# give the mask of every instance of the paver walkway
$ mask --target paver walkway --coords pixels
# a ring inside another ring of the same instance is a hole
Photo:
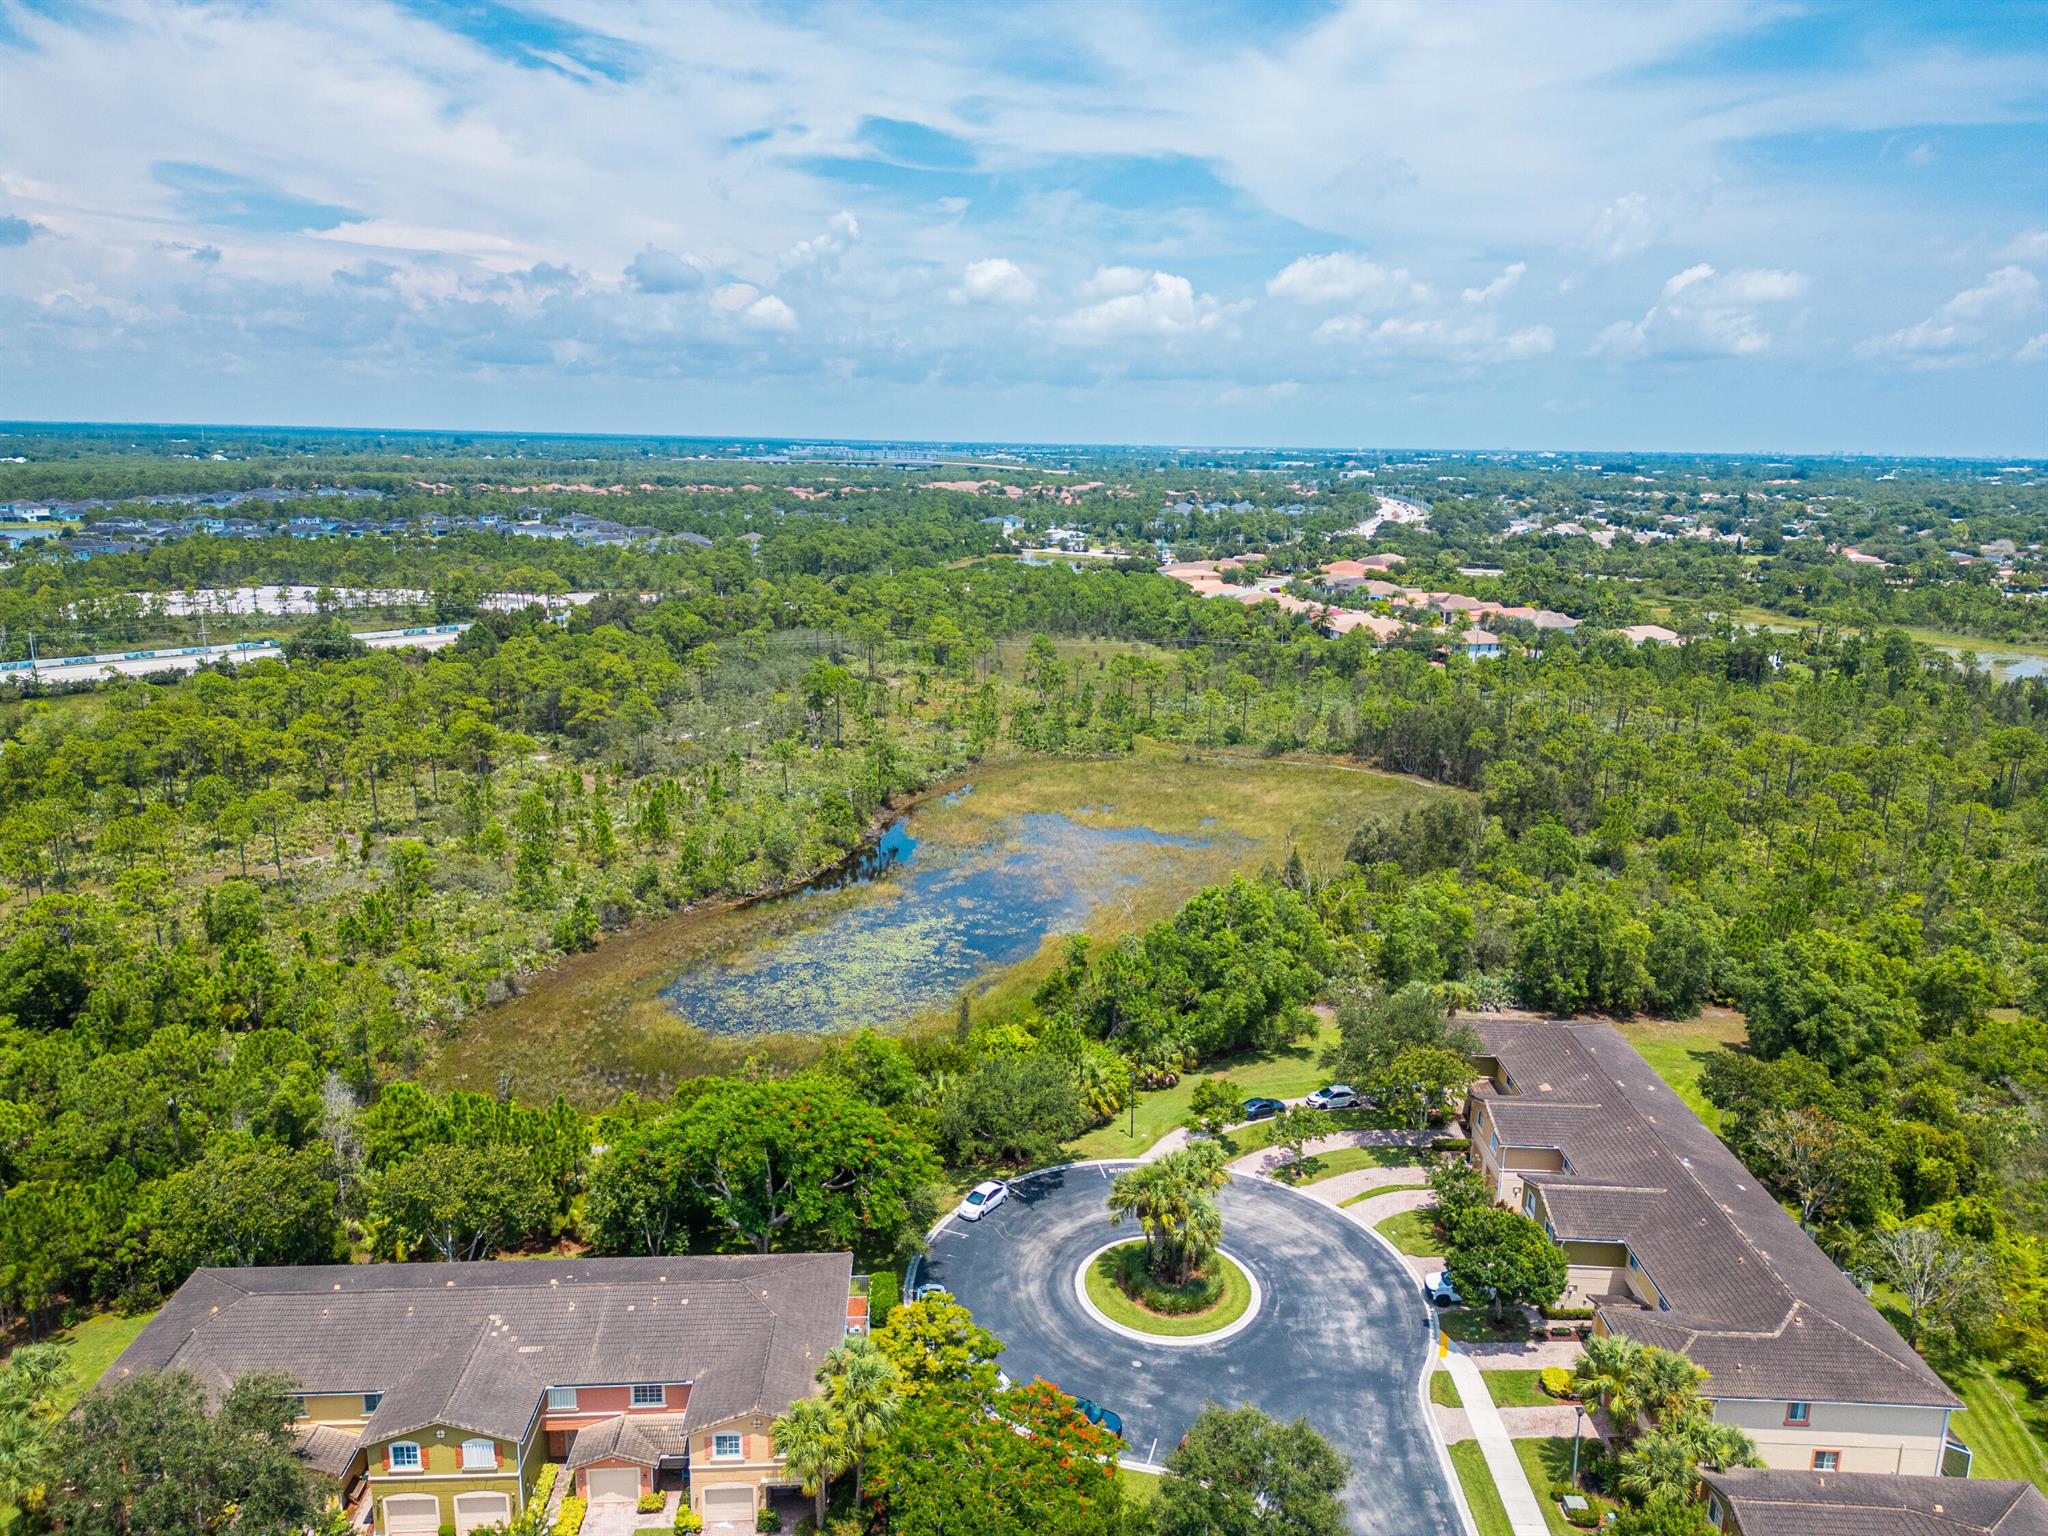
[[[1532,1407],[1504,1407],[1496,1410],[1510,1438],[1571,1438],[1577,1417],[1570,1405],[1550,1404]],[[1462,1409],[1440,1405],[1432,1405],[1447,1444],[1474,1438],[1469,1415]],[[1583,1450],[1589,1450],[1600,1444],[1600,1437],[1590,1414],[1583,1425]]]
[[[1412,1147],[1427,1146],[1443,1132],[1376,1128],[1356,1128],[1309,1140],[1305,1146],[1306,1155],[1313,1157],[1348,1148],[1381,1147]],[[1234,1171],[1269,1176],[1278,1168],[1292,1159],[1286,1148],[1268,1147],[1252,1153],[1232,1164]]]
[[[1374,1189],[1392,1187],[1424,1187],[1424,1170],[1417,1167],[1401,1167],[1385,1168],[1371,1167],[1342,1173],[1301,1187],[1305,1193],[1333,1205],[1342,1205],[1345,1200]]]
[[[1453,1343],[1445,1363],[1455,1381],[1472,1437],[1477,1440],[1504,1507],[1513,1536],[1548,1536],[1548,1526],[1499,1411],[1494,1406],[1475,1363]]]
[[[1434,1201],[1433,1191],[1424,1187],[1394,1188],[1341,1208],[1342,1214],[1360,1225],[1372,1227],[1394,1215],[1431,1206]]]
[[[1476,1342],[1460,1346],[1484,1370],[1522,1368],[1540,1369],[1556,1365],[1571,1370],[1584,1352],[1583,1344],[1576,1340],[1555,1340],[1546,1339],[1520,1342]]]

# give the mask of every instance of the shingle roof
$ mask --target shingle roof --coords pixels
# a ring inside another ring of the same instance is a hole
[[[572,1471],[598,1461],[623,1460],[651,1468],[663,1457],[682,1457],[687,1447],[688,1436],[680,1419],[660,1420],[639,1420],[617,1415],[579,1430],[568,1452],[567,1467]]]
[[[1613,1331],[1686,1354],[1711,1374],[1706,1392],[1717,1397],[1960,1406],[1960,1401],[1742,1165],[1610,1025],[1478,1020],[1481,1039],[1512,1081],[1511,1094],[1482,1083],[1477,1091],[1508,1144],[1561,1149],[1568,1163],[1564,1172],[1528,1172],[1559,1238],[1627,1243],[1670,1308],[1652,1312],[1610,1303],[1600,1311]]]
[[[839,1253],[724,1257],[671,1257],[434,1264],[307,1266],[196,1271],[103,1378],[114,1382],[141,1371],[190,1369],[215,1393],[249,1370],[283,1370],[307,1393],[384,1393],[362,1437],[367,1444],[436,1423],[510,1439],[523,1437],[548,1386],[688,1380],[690,1422],[712,1423],[754,1410],[777,1412],[810,1393],[826,1352],[842,1340],[852,1258]]]
[[[2048,1536],[2048,1500],[2030,1483],[2004,1480],[1808,1472],[1764,1469],[1735,1469],[1701,1473],[1705,1482],[1733,1512],[1741,1536]]]

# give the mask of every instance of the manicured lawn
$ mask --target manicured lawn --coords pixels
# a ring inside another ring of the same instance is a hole
[[[1741,1045],[1746,1039],[1746,1025],[1740,1014],[1725,1008],[1710,1008],[1688,1021],[1636,1020],[1619,1023],[1619,1030],[1648,1064],[1710,1128],[1719,1131],[1720,1112],[1704,1100],[1697,1085],[1706,1060],[1724,1045]]]
[[[1975,1452],[1971,1476],[2029,1480],[2048,1491],[2048,1455],[2044,1455],[2044,1437],[2048,1437],[2048,1409],[2030,1399],[2021,1383],[1979,1364],[1950,1381],[1967,1406],[1951,1420],[1954,1433]]]
[[[1156,1498],[1161,1478],[1159,1474],[1140,1471],[1120,1465],[1118,1469],[1119,1479],[1123,1484],[1126,1495],[1135,1502],[1149,1503]]]
[[[1527,1335],[1525,1320],[1519,1312],[1509,1311],[1504,1317],[1505,1328],[1496,1329],[1483,1308],[1454,1307],[1440,1310],[1438,1316],[1441,1329],[1446,1336],[1458,1342],[1497,1342],[1509,1339],[1525,1339]]]
[[[1512,1531],[1504,1505],[1478,1442],[1470,1439],[1449,1445],[1448,1452],[1480,1536],[1512,1536]]]
[[[1298,1098],[1323,1085],[1327,1077],[1319,1063],[1323,1053],[1338,1042],[1335,1024],[1319,1015],[1317,1032],[1289,1048],[1224,1060],[1203,1071],[1184,1075],[1174,1087],[1140,1094],[1136,1117],[1136,1135],[1131,1134],[1132,1117],[1128,1109],[1108,1125],[1090,1131],[1069,1145],[1067,1154],[1075,1160],[1135,1158],[1187,1118],[1195,1086],[1206,1079],[1227,1078],[1248,1097]],[[1256,1125],[1233,1138],[1244,1152],[1268,1145],[1268,1139],[1250,1139],[1264,1128]]]
[[[1304,1187],[1341,1174],[1368,1168],[1385,1168],[1419,1166],[1417,1157],[1410,1149],[1398,1147],[1345,1147],[1309,1158],[1309,1172],[1299,1181]]]
[[[1447,1370],[1439,1368],[1433,1371],[1430,1378],[1429,1396],[1432,1403],[1451,1408],[1462,1408],[1463,1404],[1455,1380]]]
[[[1484,1370],[1483,1378],[1496,1407],[1527,1407],[1556,1405],[1561,1401],[1542,1391],[1539,1382],[1539,1371],[1531,1369]]]
[[[1087,1271],[1086,1286],[1088,1297],[1107,1317],[1127,1327],[1163,1336],[1192,1336],[1216,1331],[1241,1317],[1251,1303],[1249,1279],[1237,1265],[1219,1255],[1214,1262],[1223,1268],[1225,1283],[1219,1300],[1202,1312],[1180,1316],[1158,1314],[1137,1306],[1116,1282],[1116,1264],[1122,1245],[1103,1252]]]
[[[1274,1120],[1268,1119],[1245,1125],[1220,1138],[1228,1154],[1233,1159],[1276,1145]],[[1326,1111],[1328,1134],[1352,1129],[1371,1128],[1373,1121],[1370,1112],[1362,1110]],[[1375,1149],[1395,1158],[1394,1162],[1372,1164],[1376,1166],[1399,1166],[1404,1160],[1405,1148]],[[1309,1161],[1309,1172],[1313,1173],[1321,1161],[1312,1157]]]
[[[97,1315],[55,1336],[57,1341],[68,1345],[69,1377],[56,1397],[59,1412],[66,1412],[89,1391],[120,1354],[140,1333],[154,1315],[154,1311],[131,1316],[109,1313]]]
[[[1576,1536],[1575,1528],[1566,1521],[1557,1503],[1547,1495],[1550,1484],[1570,1482],[1572,1437],[1516,1439],[1513,1444],[1543,1512],[1548,1529],[1555,1536]]]
[[[1415,1257],[1440,1256],[1445,1245],[1434,1229],[1432,1210],[1421,1209],[1398,1213],[1378,1223],[1375,1229],[1389,1239],[1403,1254]]]

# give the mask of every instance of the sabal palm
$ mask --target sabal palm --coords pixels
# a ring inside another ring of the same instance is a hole
[[[852,1461],[856,1479],[856,1505],[861,1497],[865,1458],[892,1427],[902,1407],[902,1389],[898,1369],[871,1338],[857,1335],[831,1351],[821,1373],[841,1444]]]
[[[1633,1407],[1661,1427],[1672,1427],[1694,1411],[1699,1386],[1706,1378],[1706,1373],[1684,1356],[1668,1350],[1652,1349],[1633,1374],[1631,1397]]]
[[[1761,1465],[1754,1442],[1739,1427],[1709,1417],[1704,1411],[1694,1411],[1670,1429],[1671,1434],[1685,1445],[1694,1461],[1715,1470],[1724,1470],[1730,1467]]]
[[[816,1498],[816,1522],[821,1531],[825,1523],[831,1478],[845,1469],[849,1459],[834,1412],[825,1401],[816,1398],[795,1402],[788,1413],[776,1419],[773,1426],[774,1449],[784,1462],[787,1472],[800,1481],[805,1492]]]
[[[1615,1397],[1626,1398],[1647,1351],[1637,1340],[1615,1335],[1596,1335],[1586,1341],[1585,1351],[1575,1366],[1574,1377],[1580,1396],[1610,1410]]]
[[[48,1467],[48,1438],[44,1426],[20,1412],[0,1413],[0,1501],[18,1507],[30,1506],[46,1482]]]

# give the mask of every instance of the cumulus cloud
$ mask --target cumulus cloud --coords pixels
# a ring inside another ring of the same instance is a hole
[[[1311,305],[1351,304],[1369,308],[1388,308],[1426,301],[1430,292],[1405,269],[1390,268],[1356,254],[1342,251],[1298,258],[1269,280],[1265,288],[1270,297]]]
[[[642,292],[659,295],[673,294],[697,289],[704,280],[701,272],[686,259],[676,254],[649,244],[625,268],[625,277],[632,286]]]
[[[1997,253],[1998,260],[2013,263],[2048,262],[2048,229],[2023,232]]]
[[[950,293],[955,302],[1014,304],[1028,303],[1036,294],[1036,285],[1027,273],[1014,262],[1006,258],[990,258],[967,263],[960,282]]]
[[[835,261],[854,243],[859,240],[861,232],[859,221],[851,211],[843,209],[832,215],[823,234],[798,242],[783,255],[782,263],[787,269],[821,265]]]
[[[1171,336],[1212,329],[1219,323],[1223,308],[1212,295],[1197,295],[1190,280],[1180,275],[1125,266],[1101,267],[1083,288],[1083,297],[1097,299],[1062,318],[1058,329],[1069,338],[1089,343],[1129,335]]]
[[[2011,328],[2041,307],[2041,283],[2032,272],[2015,264],[1990,272],[1979,284],[1961,291],[1921,321],[1898,330],[1870,338],[1856,348],[1860,356],[1895,358],[1916,367],[1950,366],[1983,359],[2010,345]]]
[[[1463,290],[1462,297],[1465,302],[1473,304],[1483,304],[1503,296],[1517,285],[1527,269],[1525,262],[1517,261],[1505,267],[1501,273],[1483,287],[1469,287]]]
[[[749,325],[765,330],[791,331],[797,328],[797,316],[784,300],[771,293],[764,293],[752,284],[737,281],[722,285],[712,292],[711,301],[714,310],[734,315]]]
[[[1660,229],[1648,197],[1640,193],[1629,193],[1618,198],[1598,215],[1584,237],[1584,244],[1594,254],[1605,260],[1617,261],[1646,252],[1658,240]]]
[[[1639,321],[1617,321],[1601,331],[1592,348],[1593,354],[1622,360],[1652,356],[1753,356],[1769,351],[1773,341],[1759,307],[1782,304],[1805,297],[1811,281],[1800,272],[1748,267],[1720,273],[1709,263],[1699,263],[1668,278],[1658,299]]]

